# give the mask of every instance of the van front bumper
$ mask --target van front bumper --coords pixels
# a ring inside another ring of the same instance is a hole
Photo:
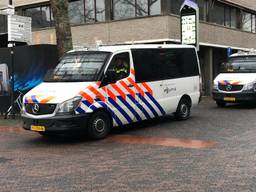
[[[243,102],[256,101],[256,93],[254,92],[249,92],[233,93],[226,93],[216,92],[212,92],[213,99],[216,101],[223,101],[229,103],[229,102],[232,103],[238,103]],[[233,98],[231,99],[229,101],[229,98]],[[235,100],[232,100],[233,99]]]
[[[87,124],[88,118],[88,114],[83,114],[81,115],[70,115],[56,116],[49,118],[39,119],[35,119],[30,117],[26,115],[22,115],[23,124],[23,128],[26,130],[31,130],[32,125],[33,126],[37,126],[44,127],[44,132],[57,132],[76,131],[80,131],[85,130]]]

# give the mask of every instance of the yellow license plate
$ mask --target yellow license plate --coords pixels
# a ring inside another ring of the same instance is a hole
[[[45,126],[41,126],[31,125],[31,130],[33,131],[44,132],[45,130]]]
[[[224,97],[224,101],[236,101],[236,98],[232,97]]]

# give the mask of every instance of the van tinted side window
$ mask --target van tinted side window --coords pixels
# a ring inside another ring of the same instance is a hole
[[[154,81],[168,79],[180,78],[184,77],[195,76],[199,74],[197,59],[195,49],[191,48],[173,48],[171,49],[136,49],[132,50],[134,62],[136,77],[136,81],[139,82],[150,81]]]
[[[161,80],[161,71],[159,68],[159,54],[158,50],[150,49],[135,49],[137,50],[132,50],[133,59],[134,63],[136,79],[137,82],[154,81]]]
[[[165,62],[161,62],[161,68],[165,70],[163,71],[164,75],[167,79],[179,78],[186,77],[195,76],[199,75],[199,71],[198,67],[197,56],[195,49],[189,48],[181,48],[177,49],[166,49]]]

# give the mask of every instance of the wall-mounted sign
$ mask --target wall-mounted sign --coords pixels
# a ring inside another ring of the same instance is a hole
[[[185,44],[196,44],[196,16],[194,15],[190,15],[186,16],[183,16],[182,19],[182,43]]]
[[[185,0],[181,7],[180,11],[181,17],[180,23],[181,25],[181,43],[184,44],[192,45],[196,46],[199,51],[199,34],[198,36],[199,28],[199,10],[198,5],[194,2],[189,0]]]
[[[30,17],[26,17],[15,15],[8,15],[8,41],[11,42],[24,42],[30,44],[32,41],[32,32],[31,23],[32,19]]]

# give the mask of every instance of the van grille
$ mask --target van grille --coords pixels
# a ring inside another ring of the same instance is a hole
[[[42,115],[51,114],[55,111],[56,105],[56,104],[32,104],[28,103],[30,104],[25,104],[25,109],[27,113],[35,115]],[[39,109],[35,109],[35,106],[35,105],[39,105],[37,106],[36,107]]]
[[[243,89],[243,85],[219,85],[218,88],[219,86],[219,90],[230,92],[237,91],[241,91]]]

